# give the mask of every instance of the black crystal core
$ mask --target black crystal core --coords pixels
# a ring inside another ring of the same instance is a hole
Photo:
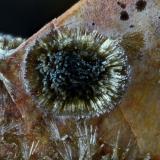
[[[84,94],[88,96],[88,98],[93,96],[94,94],[93,87],[91,86],[95,86],[102,77],[103,73],[105,70],[105,66],[104,66],[102,58],[95,56],[91,56],[97,54],[90,54],[90,56],[86,55],[86,52],[80,51],[80,53],[76,53],[79,51],[69,51],[71,52],[63,51],[58,51],[57,53],[49,54],[46,57],[44,61],[44,56],[42,57],[40,56],[38,60],[38,65],[37,69],[39,72],[42,79],[43,85],[43,91],[47,92],[48,88],[49,88],[58,94],[62,96],[72,97],[72,98],[76,96],[77,97],[81,99],[84,98]]]

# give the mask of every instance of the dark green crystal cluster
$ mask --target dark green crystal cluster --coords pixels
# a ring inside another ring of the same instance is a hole
[[[82,116],[98,115],[107,111],[108,112],[114,108],[119,101],[124,91],[125,91],[129,75],[129,68],[126,56],[118,41],[109,39],[109,38],[103,36],[96,31],[91,32],[80,29],[71,30],[67,28],[61,28],[36,41],[34,45],[27,50],[25,61],[25,72],[24,74],[26,87],[27,91],[31,94],[40,107],[42,109],[46,112],[58,115],[75,115]]]

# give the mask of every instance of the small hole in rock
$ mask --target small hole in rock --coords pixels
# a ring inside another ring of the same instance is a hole
[[[134,25],[130,25],[130,28],[134,28]]]
[[[127,12],[125,11],[123,11],[119,14],[121,14],[120,17],[120,19],[125,21],[129,19],[129,16]]]
[[[137,11],[143,11],[145,8],[147,4],[147,2],[143,0],[139,0],[138,2],[137,0],[136,7]]]

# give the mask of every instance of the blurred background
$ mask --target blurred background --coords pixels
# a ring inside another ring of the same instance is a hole
[[[2,33],[11,34],[16,36],[20,36],[26,38],[32,35],[47,23],[54,18],[58,17],[60,15],[66,10],[78,1],[79,0],[4,0],[0,0],[0,32]]]

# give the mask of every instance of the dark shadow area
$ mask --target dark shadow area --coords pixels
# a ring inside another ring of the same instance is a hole
[[[0,32],[10,34],[17,36],[28,37],[35,33],[37,31],[47,23],[54,18],[58,17],[60,15],[75,3],[78,1],[76,0],[1,0],[0,3],[1,8],[0,11]]]

